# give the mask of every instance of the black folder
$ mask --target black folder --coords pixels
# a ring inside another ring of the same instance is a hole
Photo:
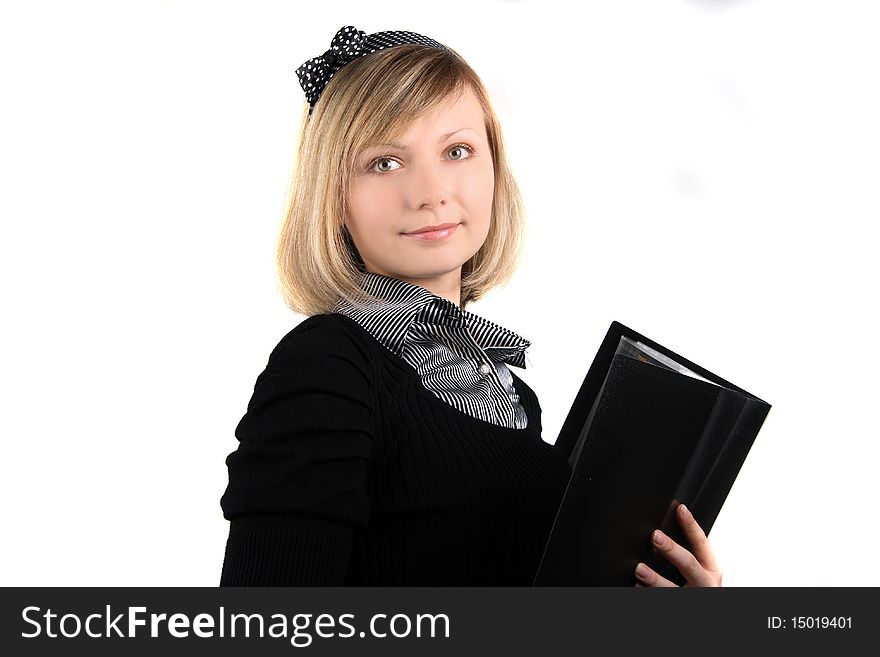
[[[707,536],[771,407],[768,403],[615,321],[613,322],[585,378],[558,436],[556,446],[569,455],[572,473],[545,548],[534,582],[538,586],[634,586],[634,568],[640,560],[677,585],[686,584],[680,572],[650,544],[650,535],[657,527],[684,547],[691,549],[674,513],[679,503],[686,504]]]

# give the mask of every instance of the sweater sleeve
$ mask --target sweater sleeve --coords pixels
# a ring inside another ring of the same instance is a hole
[[[343,585],[351,555],[353,531],[367,527],[370,508],[366,484],[372,440],[372,370],[368,354],[340,325],[319,315],[308,319],[285,336],[271,354],[267,366],[258,377],[246,413],[234,430],[240,446],[226,458],[230,481],[220,501],[224,517],[231,522],[219,586],[328,586]]]

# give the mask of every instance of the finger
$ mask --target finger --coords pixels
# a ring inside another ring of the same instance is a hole
[[[638,581],[636,586],[642,585],[648,587],[678,587],[678,585],[663,577],[643,563],[641,561],[636,567],[635,571],[636,577]]]
[[[658,529],[652,535],[652,542],[656,549],[662,553],[681,573],[691,586],[710,586],[714,585],[709,573],[700,563],[693,554],[677,543]]]
[[[693,516],[684,504],[680,504],[676,510],[679,522],[682,527],[689,542],[693,554],[703,567],[707,570],[715,572],[721,571],[706,535]]]

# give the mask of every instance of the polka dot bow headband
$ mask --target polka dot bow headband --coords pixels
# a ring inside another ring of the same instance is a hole
[[[333,38],[329,49],[320,56],[308,60],[295,70],[310,106],[309,111],[310,116],[316,103],[328,82],[343,66],[361,56],[386,48],[408,44],[418,44],[446,50],[445,46],[434,40],[416,33],[405,31],[385,31],[368,35],[352,26],[345,26],[340,29]]]

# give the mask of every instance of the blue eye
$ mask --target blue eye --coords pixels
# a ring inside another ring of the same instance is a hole
[[[457,160],[468,159],[473,156],[474,152],[473,148],[468,145],[463,143],[459,143],[451,147],[448,151],[450,154],[454,151],[462,151],[463,148],[469,153],[468,157],[454,157],[450,159]]]
[[[379,157],[370,164],[369,169],[369,173],[377,173],[381,174],[396,169],[381,169],[377,172],[374,168],[381,163],[386,162],[388,163],[397,162],[391,158],[387,157]]]
[[[400,168],[400,163],[393,158],[386,156],[380,156],[371,161],[367,168],[367,173],[374,175],[381,175]],[[447,154],[458,153],[460,155],[448,158],[454,161],[461,161],[471,159],[475,154],[473,147],[464,143],[458,143],[447,149]],[[397,168],[385,168],[390,167],[391,163],[397,164]],[[461,154],[467,153],[466,157]]]

